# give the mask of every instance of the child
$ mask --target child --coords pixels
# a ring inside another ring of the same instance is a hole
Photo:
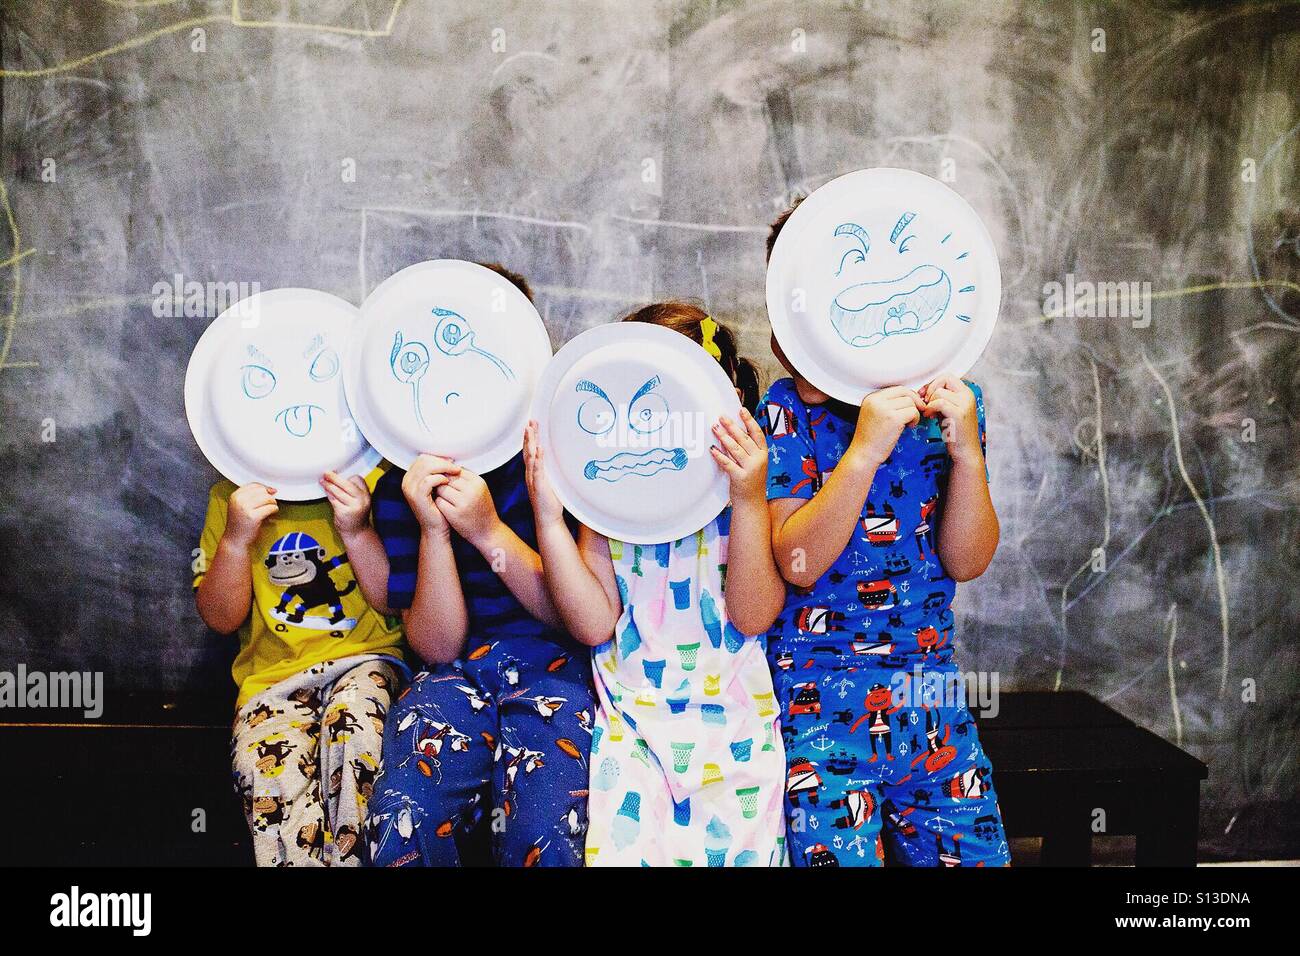
[[[784,589],[768,547],[769,525],[763,492],[767,453],[760,428],[746,409],[738,423],[724,417],[712,430],[719,444],[710,454],[730,480],[731,508],[684,540],[645,547],[609,540],[583,526],[577,544],[563,520],[563,510],[545,474],[534,422],[524,439],[528,478],[547,583],[572,634],[593,650],[598,702],[591,752],[592,772],[586,852],[588,865],[780,865],[785,858],[781,781],[783,758],[763,640],[744,636],[764,633],[780,609]],[[757,398],[757,380],[751,365],[738,357],[732,337],[697,307],[671,302],[642,308],[624,320],[648,322],[679,330],[719,359],[747,406]]]
[[[900,386],[874,391],[857,408],[832,400],[798,375],[772,338],[773,351],[792,377],[775,382],[763,400],[763,418],[770,443],[767,481],[775,559],[790,587],[784,610],[772,630],[770,648],[784,717],[792,858],[797,866],[880,865],[887,842],[895,860],[911,866],[1007,865],[1009,858],[989,765],[961,691],[952,646],[954,583],[980,576],[992,559],[999,535],[984,464],[984,409],[980,391],[944,374],[918,391]],[[786,219],[789,211],[773,224],[767,255]]]
[[[375,866],[453,866],[461,864],[461,845],[488,809],[492,812],[493,853],[499,866],[581,866],[592,695],[589,656],[565,632],[544,585],[520,455],[481,477],[445,458],[423,453],[406,472],[391,469],[376,487],[373,517],[388,558],[381,566],[357,571],[362,588],[375,605],[401,611],[410,645],[429,665],[398,700],[384,736],[385,771],[377,783],[368,826]],[[515,284],[531,300],[525,279],[493,263],[488,266]]]
[[[202,555],[194,582],[198,612],[211,628],[224,634],[240,631],[240,650],[231,669],[239,692],[232,741],[233,774],[251,831],[256,865],[358,865],[366,852],[360,831],[373,781],[379,770],[383,727],[390,696],[403,670],[400,631],[387,625],[358,592],[351,568],[383,553],[367,517],[370,490],[362,477],[346,480],[329,471],[321,480],[329,502],[276,502],[275,489],[255,482],[239,487],[225,480],[212,487],[200,544]]]

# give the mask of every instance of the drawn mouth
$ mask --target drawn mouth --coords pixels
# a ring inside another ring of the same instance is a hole
[[[313,413],[318,412],[323,412],[323,407],[312,404],[300,404],[283,408],[276,416],[275,421],[283,420],[283,425],[288,432],[296,437],[306,437],[311,430],[313,422]]]
[[[684,448],[667,449],[658,448],[639,454],[623,452],[606,459],[589,461],[584,468],[584,477],[589,480],[598,479],[613,482],[629,475],[648,477],[666,469],[681,471],[689,460]]]

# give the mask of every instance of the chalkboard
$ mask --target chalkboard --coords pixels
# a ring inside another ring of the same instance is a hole
[[[181,406],[185,360],[224,295],[246,287],[311,286],[358,301],[387,274],[436,256],[500,261],[531,279],[554,344],[647,301],[684,296],[701,300],[773,378],[763,295],[765,226],[793,197],[853,168],[893,164],[938,176],[963,194],[987,220],[1002,253],[1004,309],[993,343],[972,375],[987,392],[989,462],[1003,540],[990,572],[958,591],[960,663],[998,675],[1003,689],[1083,688],[1207,762],[1202,849],[1225,857],[1278,853],[1279,825],[1297,806],[1298,459],[1300,304],[1300,8],[1285,3],[1123,2],[674,3],[460,4],[388,0],[5,1],[0,105],[0,669],[103,670],[108,693],[228,693],[232,641],[206,632],[192,607],[189,567],[213,474],[190,439]]]

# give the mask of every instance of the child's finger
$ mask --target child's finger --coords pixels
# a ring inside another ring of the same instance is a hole
[[[743,460],[746,456],[742,448],[732,437],[726,428],[721,425],[715,425],[713,430],[715,438],[730,457],[737,462]]]
[[[710,446],[710,452],[713,458],[720,468],[731,478],[739,477],[743,473],[741,468],[730,458],[725,454],[716,446]]]
[[[438,489],[437,496],[440,499],[448,502],[455,507],[460,507],[464,502],[466,497],[463,491],[457,488],[454,484],[449,482],[443,485]]]
[[[729,418],[723,417],[720,421],[726,432],[737,445],[748,455],[756,453],[757,449],[744,428],[738,423]]]
[[[757,449],[761,449],[765,447],[766,443],[766,436],[762,428],[755,419],[750,411],[746,407],[741,407],[741,420],[749,436],[754,443]]]

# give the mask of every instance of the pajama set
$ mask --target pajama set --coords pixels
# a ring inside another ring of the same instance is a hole
[[[730,516],[729,509],[699,532],[671,544],[637,545],[608,541],[623,606],[612,640],[594,650],[593,671],[598,699],[591,751],[592,768],[586,858],[590,866],[772,866],[784,863],[783,750],[763,638],[746,637],[728,622],[723,598]]]
[[[953,582],[934,553],[950,461],[937,418],[924,420],[904,430],[893,452],[877,471],[848,546],[811,588],[788,588],[785,608],[769,634],[769,652],[775,676],[787,754],[786,784],[792,861],[799,866],[880,866],[888,849],[892,861],[913,866],[1007,866],[1009,854],[989,764],[965,700],[953,654]],[[808,407],[789,378],[772,385],[759,410],[769,443],[768,498],[812,499],[851,444],[858,409],[835,402]],[[974,386],[981,444],[986,426],[982,393]]]
[[[402,659],[400,629],[370,608],[360,593],[333,523],[330,505],[324,500],[304,503],[280,502],[278,512],[263,523],[253,548],[251,614],[240,630],[240,649],[231,670],[239,691],[231,747],[234,784],[243,801],[257,865],[358,865],[367,850],[362,835],[367,802],[379,771],[383,728],[390,697],[406,672]],[[193,585],[199,588],[225,529],[233,483],[224,480],[212,488]]]
[[[490,829],[493,857],[501,866],[581,866],[593,705],[589,649],[531,617],[475,548],[453,533],[452,544],[468,610],[469,634],[464,657],[453,664],[433,667],[419,674],[393,706],[383,739],[385,770],[375,787],[368,828],[373,864],[379,866],[460,866],[462,849],[481,822]],[[401,491],[402,472],[394,469],[379,482],[373,501],[376,527],[390,560],[388,599],[392,608],[409,608],[414,598],[420,528]],[[483,476],[502,520],[531,547],[536,547],[535,526],[523,476],[522,456]]]

